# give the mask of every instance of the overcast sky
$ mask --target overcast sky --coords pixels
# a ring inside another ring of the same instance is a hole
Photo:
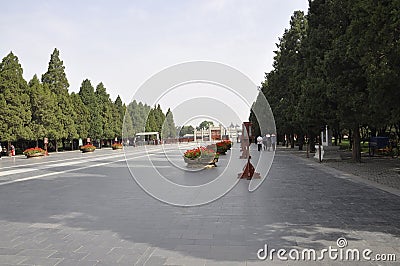
[[[264,78],[264,73],[271,70],[273,57],[278,39],[289,25],[290,18],[295,10],[308,10],[308,0],[282,0],[232,1],[228,0],[170,1],[155,0],[145,1],[103,1],[99,0],[91,1],[80,0],[76,1],[27,1],[23,0],[13,1],[0,0],[0,53],[1,59],[11,51],[17,55],[24,70],[24,77],[28,82],[36,72],[40,77],[47,69],[50,56],[55,47],[60,50],[60,56],[64,63],[71,90],[77,92],[83,80],[89,78],[94,86],[100,82],[104,83],[113,100],[120,95],[125,103],[131,102],[133,94],[143,82],[156,73],[169,66],[184,62],[198,60],[208,60],[222,63],[232,66],[251,78],[258,85]]]

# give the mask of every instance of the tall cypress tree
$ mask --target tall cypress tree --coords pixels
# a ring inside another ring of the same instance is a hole
[[[56,94],[58,102],[58,105],[61,110],[61,116],[57,117],[63,126],[62,130],[58,134],[57,138],[56,151],[58,148],[58,142],[62,139],[72,139],[77,137],[77,133],[73,119],[75,110],[70,96],[68,90],[69,84],[65,72],[65,68],[63,64],[59,57],[59,51],[56,47],[51,55],[51,56],[47,72],[42,75],[42,82],[48,85],[52,92]]]
[[[86,79],[82,82],[80,89],[79,94],[84,105],[88,108],[89,112],[89,125],[88,136],[93,139],[99,139],[102,137],[103,133],[102,121],[101,112],[95,93],[94,88],[91,84],[90,80]]]
[[[35,74],[29,83],[29,90],[30,104],[32,115],[32,120],[30,125],[32,132],[32,136],[38,143],[38,140],[47,137],[54,140],[57,136],[58,132],[62,130],[62,125],[57,118],[60,114],[61,111],[57,104],[57,98],[55,94],[50,90],[47,84],[41,84],[39,80]]]
[[[148,114],[146,122],[145,131],[148,132],[157,132],[158,130],[157,120],[156,118],[155,109],[151,109],[149,113]]]
[[[17,57],[11,51],[2,61],[0,64],[0,139],[7,142],[15,141],[19,139],[29,139],[31,136],[31,132],[29,126],[31,119],[31,115],[29,99],[29,95],[27,94],[28,86],[22,75],[23,71]]]
[[[164,121],[162,133],[162,138],[175,138],[176,136],[176,129],[172,112],[171,113],[170,107],[167,111],[165,120]]]
[[[115,113],[114,118],[115,116],[114,123],[114,127],[113,125],[114,131],[114,135],[121,139],[122,135],[122,130],[123,122],[125,114],[126,106],[123,104],[121,99],[119,95],[118,95],[114,103],[114,111]],[[133,131],[133,121],[129,122],[132,124],[132,130],[130,131]],[[129,117],[130,120],[133,120],[131,119],[133,118]]]
[[[156,124],[156,130],[154,131],[158,131],[160,133],[162,132],[162,128],[164,123],[165,117],[165,116],[161,108],[159,103],[154,109],[154,116]]]
[[[90,125],[90,112],[86,105],[85,105],[81,99],[80,95],[72,92],[71,96],[73,103],[75,111],[75,115],[74,120],[76,127],[77,133],[80,138],[87,138],[88,136]]]
[[[109,95],[106,90],[106,89],[103,84],[104,83],[99,83],[96,88],[95,94],[101,115],[102,125],[102,134],[101,139],[112,139],[116,136],[114,134],[115,132],[113,126],[114,115],[118,115],[113,113],[113,105]]]
[[[130,139],[132,139],[135,137],[135,133],[132,122],[132,119],[129,113],[130,112],[126,112],[124,119],[122,132],[122,136],[125,142]]]

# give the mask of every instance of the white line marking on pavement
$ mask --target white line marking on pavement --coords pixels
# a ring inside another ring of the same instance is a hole
[[[11,175],[26,172],[49,169],[50,168],[68,166],[95,161],[97,161],[103,159],[107,159],[119,157],[124,156],[122,155],[115,155],[113,156],[104,156],[99,158],[97,157],[92,157],[92,159],[81,160],[77,160],[70,162],[65,162],[56,164],[48,165],[44,167],[38,168],[25,168],[12,170],[6,171],[1,171],[0,176]]]
[[[4,171],[0,172],[0,176],[10,175],[22,173],[27,172],[40,170],[36,168],[24,168],[22,169],[13,169],[15,170]]]
[[[76,158],[78,157],[70,158],[66,159],[50,160],[47,159],[49,157],[45,157],[46,159],[41,162],[37,162],[33,163],[31,162],[26,164],[22,164],[14,165],[10,166],[0,167],[1,170],[16,168],[20,168],[20,167],[36,165],[46,164],[63,161],[61,162],[64,162],[74,160],[78,159]],[[141,148],[135,148],[133,149],[126,149],[125,152],[127,153],[136,152],[140,152],[138,153],[145,151],[150,152],[154,150],[158,150],[161,148],[149,148],[145,150]],[[86,154],[89,158],[96,156],[96,158],[105,157],[110,155],[108,154],[100,154],[100,156],[97,152],[95,155],[91,154]],[[50,157],[58,155],[62,155],[63,153],[61,152],[59,153],[50,153]],[[65,154],[76,153],[80,154],[82,152],[78,151],[69,151]],[[108,150],[103,150],[106,151],[110,151]],[[15,158],[16,157],[12,158],[15,159]],[[92,156],[89,155],[94,155]],[[7,162],[2,162],[5,163]]]
[[[46,161],[42,163],[35,163],[16,166],[12,168],[18,167],[21,169],[10,170],[6,171],[2,171],[0,172],[0,176],[4,176],[17,174],[22,173],[35,171],[39,170],[43,170],[56,167],[61,167],[74,165],[79,164],[86,163],[94,161],[98,161],[103,159],[107,159],[120,157],[124,156],[123,152],[122,154],[116,154],[112,155],[108,154],[100,156],[95,156],[97,157],[92,156],[88,158],[82,160],[82,158],[83,157],[70,159],[53,161]],[[35,168],[21,168],[21,167],[34,165],[39,164],[43,164],[46,163],[46,166],[39,167]],[[152,152],[158,149],[154,149],[152,150],[145,151],[141,150],[136,152],[141,154],[144,152]],[[62,161],[61,163],[51,164],[49,163],[54,162],[59,162]],[[71,162],[68,162],[72,160],[76,160]]]
[[[19,182],[27,181],[37,179],[54,175],[58,174],[62,174],[75,171],[81,170],[94,167],[107,165],[110,164],[118,162],[126,161],[127,160],[126,158],[118,160],[109,162],[100,163],[72,169],[62,171],[58,171],[44,174],[30,177],[23,178],[5,182],[0,183],[0,186],[11,184]],[[146,154],[140,156],[132,157],[129,159],[134,159],[147,156],[152,156],[147,154]]]
[[[118,162],[120,162],[134,159],[148,156],[152,156],[161,152],[168,150],[172,150],[175,148],[170,148],[168,149],[164,149],[156,153],[147,153],[158,150],[158,149],[145,150],[146,154],[138,156],[128,157],[127,158],[125,154],[116,155],[107,157],[101,157],[100,159],[106,159],[118,157],[123,156],[125,156],[123,159],[115,160],[117,161],[106,162],[100,163],[72,169],[60,171],[57,171],[40,175],[29,177],[12,180],[0,183],[0,186],[26,181],[43,178],[44,177],[52,176],[53,175],[66,173],[76,171],[94,167],[106,165]],[[98,160],[98,158],[93,159],[95,160],[91,160],[89,161],[94,161]],[[80,164],[83,161],[79,161]]]

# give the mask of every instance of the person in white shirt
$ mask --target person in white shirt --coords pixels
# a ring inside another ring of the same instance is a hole
[[[273,132],[273,134],[271,134],[271,143],[272,151],[275,151],[276,147],[276,136]]]
[[[263,138],[260,136],[258,136],[257,139],[258,151],[261,151],[262,150]]]

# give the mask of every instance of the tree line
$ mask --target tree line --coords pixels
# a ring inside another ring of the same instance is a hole
[[[124,126],[124,137],[126,136],[131,139],[136,133],[143,132],[159,132],[162,139],[176,138],[177,134],[177,129],[175,125],[173,115],[169,107],[165,114],[164,114],[159,104],[152,108],[148,105],[134,100],[129,104],[128,103]],[[150,140],[156,136],[149,136]]]
[[[82,83],[78,93],[68,93],[69,84],[66,76],[63,62],[60,58],[58,49],[54,49],[49,62],[47,72],[42,75],[40,80],[36,74],[28,83],[23,77],[23,70],[16,55],[11,52],[3,58],[0,64],[0,141],[7,142],[9,148],[11,142],[26,143],[22,146],[32,145],[32,141],[36,142],[36,146],[43,143],[43,138],[48,138],[56,151],[60,148],[65,149],[68,145],[72,150],[78,138],[86,139],[111,141],[115,139],[122,140],[123,128],[125,136],[134,136],[137,132],[148,131],[160,131],[164,129],[163,135],[172,137],[176,131],[171,129],[174,125],[172,113],[169,109],[165,116],[159,106],[151,108],[147,105],[134,101],[127,106],[122,101],[119,95],[113,102],[102,81],[95,88],[89,79],[85,79]],[[162,127],[165,120],[167,125]]]
[[[303,142],[307,136],[312,147],[321,130],[326,124],[331,129],[336,140],[340,140],[343,134],[349,135],[351,141],[354,161],[361,161],[360,132],[367,132],[372,136],[393,134],[398,139],[400,135],[400,14],[400,0],[369,1],[361,0],[348,1],[336,0],[314,0],[309,2],[308,15],[300,11],[295,11],[290,21],[290,28],[285,30],[277,45],[273,65],[273,70],[266,74],[265,80],[261,85],[261,90],[268,100],[273,111],[279,136],[287,135],[293,148],[295,134],[299,142]],[[254,116],[250,116],[251,120],[256,123]]]

